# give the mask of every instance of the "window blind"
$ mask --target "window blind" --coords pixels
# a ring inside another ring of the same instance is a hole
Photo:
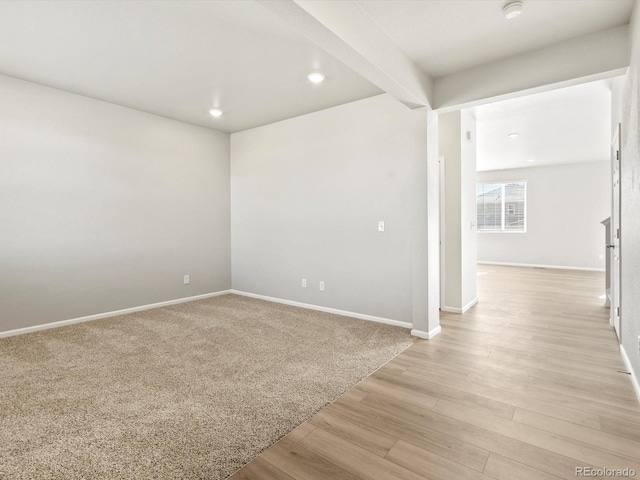
[[[491,231],[526,232],[526,182],[520,181],[518,182],[478,184],[476,188],[477,220],[478,231]]]

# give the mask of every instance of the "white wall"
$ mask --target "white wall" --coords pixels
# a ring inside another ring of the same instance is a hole
[[[618,125],[622,123],[623,119],[624,101],[624,90],[626,75],[616,77],[612,80],[611,95],[611,138],[613,139],[618,129]]]
[[[476,162],[476,121],[469,111],[461,110],[461,143],[462,147],[461,190],[461,214],[462,270],[462,309],[477,302],[477,252],[476,199],[475,190],[477,181]],[[471,138],[466,138],[468,133]]]
[[[426,249],[426,222],[427,112],[411,111],[388,95],[374,97],[231,135],[232,171],[232,242],[233,288],[242,291],[412,323],[412,250]],[[378,221],[385,221],[386,231],[382,234],[377,231]],[[301,278],[307,278],[308,288],[301,288]],[[318,287],[322,279],[327,289],[322,293]]]
[[[228,289],[230,285],[229,135],[3,76],[0,78],[0,332],[9,330]],[[183,274],[191,274],[191,283],[183,286]]]
[[[462,250],[461,238],[462,220],[461,215],[462,207],[461,184],[461,160],[462,152],[460,111],[439,114],[439,152],[441,159],[444,163],[444,175],[442,188],[444,188],[444,202],[442,214],[444,218],[441,247],[443,260],[441,265],[442,275],[443,304],[442,308],[462,309]]]
[[[640,261],[640,94],[640,4],[636,1],[630,27],[631,65],[625,81],[624,92],[622,127],[621,185],[622,199],[621,236],[621,324],[621,336],[622,344],[633,368],[636,378],[640,379],[640,350],[638,346],[638,338],[640,331]]]
[[[468,110],[462,110],[439,115],[439,153],[444,162],[444,226],[442,247],[443,257],[442,288],[444,289],[443,310],[462,311],[477,300],[477,282],[476,267],[477,249],[476,228],[471,226],[472,221],[475,225],[476,209],[475,191],[476,179],[476,130],[475,119]]]
[[[490,183],[496,181],[527,181],[526,233],[478,233],[478,261],[604,269],[605,261],[599,257],[604,254],[604,227],[599,223],[610,215],[610,163],[606,161],[575,164],[478,172],[477,183]]]

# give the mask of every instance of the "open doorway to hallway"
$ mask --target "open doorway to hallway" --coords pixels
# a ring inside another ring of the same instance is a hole
[[[445,191],[442,198],[442,310],[461,314],[488,295],[501,296],[500,288],[485,290],[478,288],[478,280],[491,273],[495,265],[597,272],[603,277],[600,298],[605,292],[604,270],[607,251],[605,247],[605,229],[601,222],[611,215],[611,81],[603,80],[488,104],[440,116],[441,184]]]

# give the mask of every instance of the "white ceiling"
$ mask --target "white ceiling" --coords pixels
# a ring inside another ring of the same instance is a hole
[[[470,109],[476,120],[477,171],[479,171],[608,160],[610,155],[611,123],[611,95],[609,81],[600,81],[484,105]],[[520,133],[518,137],[512,139],[507,135],[514,132]]]
[[[334,106],[381,93],[378,88],[292,30],[289,26],[257,2],[250,1],[0,1],[0,73],[187,122],[229,132],[234,132]],[[326,74],[326,81],[319,85],[311,84],[305,77],[316,67]],[[222,117],[214,119],[207,113],[215,105],[225,111]]]
[[[515,55],[531,51],[577,36],[627,24],[632,11],[634,0],[525,0],[522,16],[507,21],[501,11],[507,0],[359,0],[359,4],[401,49],[426,73],[435,77],[446,75]]]
[[[305,31],[300,32],[257,0],[186,1],[68,0],[0,0],[0,73],[144,111],[231,133],[383,93],[380,89],[307,39]],[[429,75],[440,76],[541,47],[568,38],[628,23],[634,0],[526,0],[523,16],[507,22],[500,11],[506,0],[360,0],[354,4],[359,14],[370,16],[381,29]],[[314,69],[322,70],[328,78],[320,85],[309,84],[305,76]],[[214,119],[207,113],[213,106],[223,109],[224,116]],[[356,25],[359,18],[349,18]]]

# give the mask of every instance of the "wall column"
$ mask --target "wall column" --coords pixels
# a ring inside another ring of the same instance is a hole
[[[441,267],[443,271],[441,288],[444,290],[442,310],[457,313],[463,313],[477,302],[477,238],[475,188],[476,184],[476,134],[475,119],[468,111],[462,110],[439,115],[439,154],[444,162],[444,173],[443,184],[445,201],[441,211],[444,216],[444,231],[442,237],[443,261]]]
[[[440,235],[439,220],[439,176],[438,153],[438,114],[429,109],[426,111],[427,117],[427,162],[416,175],[416,180],[422,184],[421,190],[425,192],[422,204],[418,206],[419,210],[414,218],[420,219],[414,227],[414,233],[412,241],[412,294],[413,324],[412,335],[422,338],[429,339],[440,333],[439,313],[440,299],[440,253],[439,239]]]

